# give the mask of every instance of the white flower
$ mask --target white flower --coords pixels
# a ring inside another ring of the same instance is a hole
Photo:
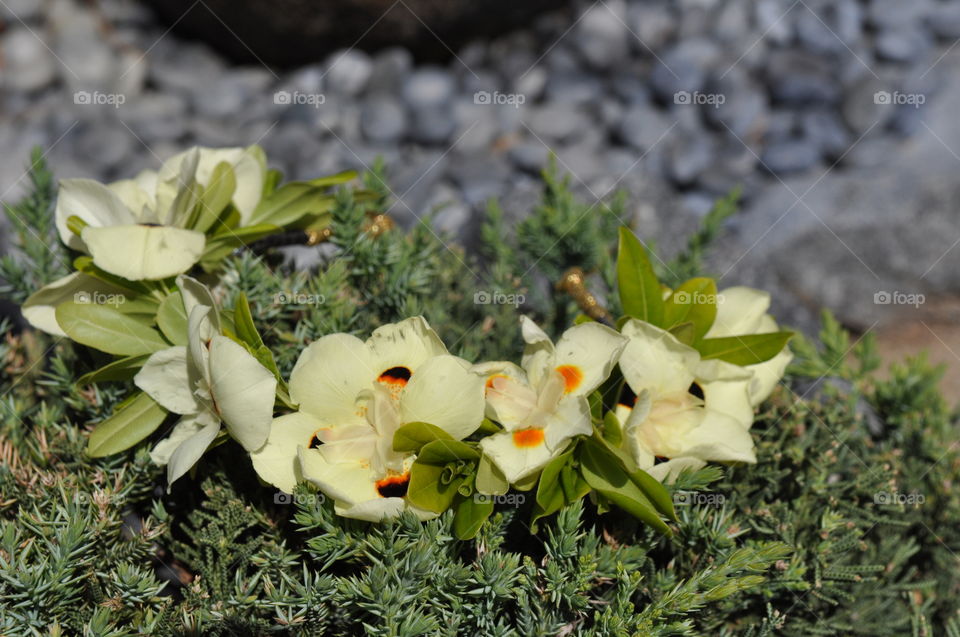
[[[569,328],[554,347],[547,335],[529,318],[521,317],[523,337],[527,343],[522,360],[523,369],[507,362],[481,364],[474,368],[487,377],[486,392],[489,415],[503,426],[506,431],[484,438],[480,443],[481,448],[511,483],[536,473],[563,451],[571,437],[593,433],[588,397],[608,376],[628,341],[613,330],[597,323],[586,323]]]
[[[188,277],[182,275],[178,280],[188,318],[188,346],[176,346],[153,353],[133,380],[136,385],[167,410],[182,416],[169,437],[158,443],[150,455],[155,463],[168,466],[168,483],[172,483],[192,467],[219,433],[222,420],[228,431],[247,451],[255,451],[265,444],[272,418],[277,382],[273,374],[262,365],[241,345],[222,334],[214,301],[207,287]]]
[[[404,497],[415,455],[393,451],[394,434],[404,423],[425,422],[439,427],[459,441],[475,431],[483,419],[483,379],[470,371],[467,362],[450,354],[422,316],[379,327],[366,342],[347,334],[326,335],[304,349],[291,375],[289,387],[292,400],[299,405],[299,412],[274,419],[266,446],[251,456],[260,478],[289,493],[300,479],[308,479],[335,500],[336,512],[342,516],[373,521],[395,516],[407,508],[424,518],[435,515],[410,506]]]
[[[255,147],[248,149],[217,149],[195,148],[171,158],[156,172],[146,170],[135,178],[105,185],[90,179],[66,179],[61,181],[56,210],[56,224],[61,240],[72,249],[90,254],[96,266],[111,274],[131,280],[158,280],[184,273],[198,262],[206,245],[205,234],[189,227],[195,207],[201,205],[200,196],[210,180],[215,167],[222,162],[230,164],[235,173],[237,186],[232,199],[243,221],[250,216],[259,201],[266,173],[261,151]],[[68,224],[71,217],[77,217],[83,226],[78,235]]]
[[[642,321],[632,319],[623,326],[622,333],[630,339],[620,359],[620,366],[626,382],[636,399],[635,404],[620,406],[617,414],[623,426],[624,444],[639,466],[661,481],[671,479],[683,467],[701,468],[707,461],[732,461],[755,462],[754,446],[749,431],[754,416],[748,390],[753,375],[742,368],[719,360],[702,361],[696,350],[681,343],[670,333]],[[656,458],[669,460],[655,465]]]
[[[717,296],[717,317],[705,337],[714,338],[775,332],[780,329],[775,320],[767,311],[770,305],[770,295],[763,291],[741,286],[723,289]],[[787,367],[793,356],[789,349],[786,345],[782,351],[769,360],[745,367],[753,373],[753,379],[750,385],[750,396],[752,405],[757,406],[767,398],[782,378]]]

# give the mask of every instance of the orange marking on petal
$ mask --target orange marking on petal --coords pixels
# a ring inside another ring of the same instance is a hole
[[[504,374],[492,374],[487,380],[485,384],[487,390],[494,389],[494,381],[498,378],[502,378],[506,379],[510,377]]]
[[[330,431],[331,427],[322,427],[324,428],[317,429],[311,436],[308,446],[309,449],[314,449],[324,444],[324,441],[320,439],[319,433]]]
[[[537,428],[530,428],[513,432],[513,441],[515,446],[523,448],[536,447],[543,443],[544,439],[544,434],[543,429]]]
[[[381,480],[377,481],[375,485],[378,492],[381,497],[403,497],[406,495],[410,477],[409,472],[399,475],[389,475]]]
[[[555,369],[563,377],[565,385],[565,392],[569,393],[577,388],[581,383],[583,379],[583,373],[580,368],[574,365],[561,365]]]

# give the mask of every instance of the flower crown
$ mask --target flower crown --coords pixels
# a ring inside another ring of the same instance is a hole
[[[154,463],[167,466],[168,485],[185,475],[211,447],[235,439],[248,455],[260,479],[287,493],[306,480],[332,499],[338,515],[377,522],[409,511],[426,520],[453,508],[455,534],[469,539],[511,489],[535,493],[532,523],[590,494],[600,507],[616,506],[665,534],[676,515],[664,484],[709,462],[756,462],[750,430],[756,407],[774,390],[790,360],[789,337],[768,313],[769,295],[743,286],[719,290],[711,278],[693,278],[671,290],[659,282],[643,245],[628,228],[621,228],[617,266],[619,299],[625,315],[614,322],[583,287],[582,275],[573,270],[564,282],[586,312],[554,342],[530,317],[522,316],[519,325],[525,345],[519,364],[507,361],[470,362],[451,354],[423,316],[379,327],[365,340],[343,333],[325,335],[304,348],[287,380],[260,335],[244,293],[229,310],[222,307],[221,263],[237,248],[296,229],[315,242],[329,236],[329,213],[336,200],[332,188],[355,178],[354,172],[281,185],[279,172],[268,170],[261,148],[195,149],[171,158],[157,171],[105,185],[85,178],[61,181],[55,220],[63,244],[79,253],[74,272],[34,293],[23,306],[24,317],[36,328],[115,356],[115,360],[79,379],[83,384],[131,379],[138,390],[90,433],[88,453],[103,457],[132,447],[156,431],[171,413],[180,420],[149,452]]]

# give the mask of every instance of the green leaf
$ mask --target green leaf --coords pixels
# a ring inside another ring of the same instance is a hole
[[[667,331],[677,339],[677,340],[686,345],[693,346],[696,339],[696,333],[694,324],[691,322],[685,322],[674,326]]]
[[[700,277],[691,279],[681,284],[664,303],[664,325],[668,330],[676,326],[689,322],[693,327],[693,340],[699,340],[705,335],[715,321],[717,310],[716,306],[717,292],[716,282],[712,279]]]
[[[281,228],[271,224],[260,224],[236,229],[227,228],[223,229],[207,240],[206,246],[201,258],[201,263],[208,268],[212,268],[228,256],[235,249],[241,246],[247,245],[262,238],[279,232]]]
[[[164,336],[175,345],[186,346],[188,341],[188,321],[183,300],[182,293],[178,290],[166,296],[161,303],[156,316],[157,324]]]
[[[186,226],[190,229],[205,233],[213,226],[220,217],[225,208],[229,206],[237,185],[235,172],[229,162],[220,162],[213,170],[209,183],[202,193]]]
[[[88,441],[87,452],[91,457],[101,457],[117,453],[131,447],[145,438],[158,428],[167,415],[166,411],[145,393],[138,393],[130,400],[122,404],[111,417],[97,424]]]
[[[402,426],[395,432],[393,440],[394,451],[419,453],[423,446],[434,441],[445,440],[450,441],[454,440],[447,432],[431,424],[423,422],[412,422]]]
[[[621,305],[625,314],[658,326],[662,326],[664,311],[661,286],[644,247],[628,228],[624,226],[619,231],[619,248],[617,265],[618,279],[618,288]]]
[[[474,538],[483,524],[487,520],[494,510],[494,503],[492,498],[476,497],[464,497],[456,504],[453,525],[454,535],[461,540],[468,540]]]
[[[564,453],[551,460],[544,468],[541,473],[536,492],[536,501],[538,509],[533,521],[559,511],[567,502],[563,487],[559,479],[561,470],[565,466],[572,460],[572,450]]]
[[[269,169],[266,174],[263,187],[261,199],[266,199],[274,192],[279,184],[283,179],[283,173],[275,169]]]
[[[256,328],[249,305],[247,298],[244,292],[240,292],[237,298],[234,308],[234,313],[236,332],[238,337],[255,349],[264,345],[263,341]]]
[[[616,456],[608,451],[603,444],[593,439],[586,439],[581,443],[579,457],[582,476],[588,485],[602,496],[617,506],[658,531],[667,535],[672,534],[669,528],[658,515],[656,507],[633,481]]]
[[[702,339],[697,345],[703,359],[718,359],[741,366],[756,364],[771,359],[781,351],[793,335],[792,331],[781,331],[776,332],[717,338]]]
[[[451,439],[440,439],[429,442],[422,447],[416,461],[437,465],[443,465],[460,460],[473,461],[479,461],[480,453],[474,448],[465,443]]]
[[[606,412],[603,421],[603,436],[606,441],[615,446],[619,446],[622,440],[622,429],[621,424],[618,419],[615,412],[611,410]]]
[[[146,283],[137,281],[132,281],[106,272],[97,267],[90,256],[83,255],[76,258],[73,264],[75,269],[117,287],[130,290],[138,294],[149,295],[152,289]]]
[[[125,357],[114,361],[98,369],[83,375],[75,382],[79,386],[93,384],[101,382],[127,380],[135,376],[137,372],[143,365],[149,357],[149,355],[141,355]]]
[[[506,494],[509,490],[509,483],[498,467],[484,454],[480,460],[475,481],[475,486],[478,492],[488,495],[499,495]]]
[[[56,307],[56,319],[66,334],[76,342],[114,355],[129,356],[148,354],[170,347],[157,330],[147,326],[137,320],[107,306],[67,302]]]
[[[310,180],[306,183],[316,186],[328,188],[330,186],[343,184],[357,178],[358,174],[356,170],[347,170],[335,174]]]
[[[526,477],[518,479],[513,485],[518,491],[530,491],[533,487],[537,485],[537,482],[541,474],[540,470]]]
[[[678,521],[671,495],[663,485],[645,471],[639,469],[629,474],[630,478],[641,490],[654,505],[658,512],[675,521]]]
[[[438,513],[450,508],[459,488],[475,471],[481,454],[472,447],[459,441],[441,439],[427,443],[421,449],[411,469],[407,495],[408,501],[418,507]]]
[[[248,221],[249,225],[267,223],[282,227],[287,226],[297,221],[305,215],[322,213],[332,210],[336,200],[334,195],[328,194],[326,186],[320,186],[307,182],[290,182],[280,187],[259,203]]]

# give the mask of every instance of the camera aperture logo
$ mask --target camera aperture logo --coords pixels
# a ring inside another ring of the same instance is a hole
[[[925,503],[925,496],[919,493],[885,492],[878,492],[874,494],[874,504],[881,505],[890,505],[919,506]]]
[[[126,102],[126,98],[125,94],[119,93],[105,93],[98,91],[76,91],[73,96],[74,104],[81,105],[106,106],[111,106],[117,109]]]
[[[726,100],[725,94],[719,93],[706,93],[698,91],[691,92],[682,90],[674,93],[674,103],[678,105],[694,105],[711,106],[718,109]]]
[[[925,295],[921,293],[908,293],[900,291],[879,291],[874,294],[874,304],[879,305],[911,305],[916,308],[925,303]]]
[[[277,293],[274,297],[274,305],[296,305],[300,306],[321,305],[325,303],[325,296],[321,294],[317,294],[305,293],[297,291],[285,291]]]
[[[478,305],[511,305],[517,308],[525,303],[525,295],[521,294],[507,294],[497,290],[490,291],[484,290],[478,290],[474,295],[474,303]]]
[[[902,93],[899,91],[877,91],[874,95],[874,103],[878,105],[902,105],[911,106],[918,108],[926,103],[926,96],[921,93]]]
[[[719,507],[724,505],[726,501],[724,494],[720,493],[709,493],[690,491],[678,491],[673,494],[673,502],[674,506],[712,506]]]
[[[74,294],[74,303],[81,305],[100,305],[111,306],[115,308],[126,303],[126,297],[122,294],[108,294],[96,291],[92,292],[81,291]]]
[[[274,492],[274,504],[279,505],[291,505],[306,506],[319,505],[324,503],[326,499],[325,495],[320,492],[308,494],[291,494],[280,491]]]
[[[281,105],[306,105],[318,108],[325,103],[325,95],[320,93],[304,93],[297,90],[292,92],[284,90],[274,92],[273,99],[274,104]]]
[[[474,93],[474,103],[480,105],[506,105],[518,108],[526,102],[526,95],[518,93],[503,93],[499,91],[490,92],[481,90]]]
[[[724,296],[721,294],[712,294],[699,291],[687,292],[689,291],[679,290],[674,295],[674,300],[677,304],[686,305],[706,305],[708,304],[715,305],[724,301]]]
[[[475,492],[473,495],[473,501],[477,504],[485,504],[492,503],[495,505],[503,505],[517,507],[522,506],[526,500],[526,496],[521,493],[493,494],[486,494]]]

